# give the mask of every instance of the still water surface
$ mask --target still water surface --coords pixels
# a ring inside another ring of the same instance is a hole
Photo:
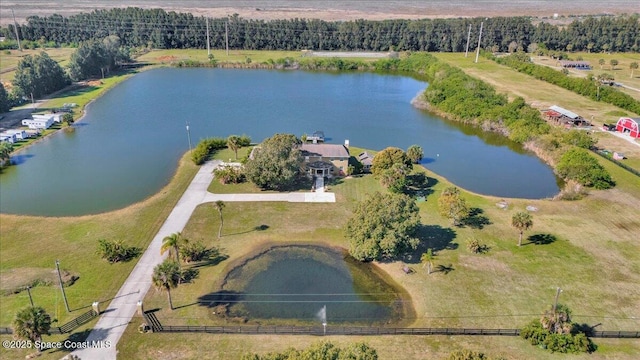
[[[264,319],[285,319],[317,324],[326,323],[357,323],[364,324],[397,322],[406,316],[413,316],[413,309],[408,296],[403,296],[401,288],[390,284],[379,276],[372,263],[362,263],[354,260],[345,252],[317,246],[283,246],[270,249],[231,271],[227,276],[222,291],[206,295],[199,299],[204,304],[229,304],[229,315],[233,317],[244,317],[251,320]]]
[[[204,137],[248,134],[256,142],[279,132],[300,135],[322,129],[331,142],[341,143],[348,138],[352,146],[381,150],[388,146],[407,147],[416,143],[424,149],[426,167],[447,178],[457,185],[478,193],[504,197],[541,198],[552,196],[558,191],[557,179],[550,168],[533,155],[522,150],[520,146],[497,135],[446,121],[413,107],[409,102],[428,84],[410,77],[367,73],[345,73],[341,74],[285,71],[215,69],[158,69],[141,73],[119,85],[91,104],[84,119],[75,125],[75,133],[59,132],[28,148],[13,159],[20,165],[9,168],[0,177],[0,212],[53,216],[93,214],[121,208],[144,199],[165,186],[176,169],[177,160],[189,148],[185,123],[189,121],[193,143]]]

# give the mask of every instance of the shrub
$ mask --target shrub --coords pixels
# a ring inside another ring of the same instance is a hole
[[[202,140],[201,140],[193,150],[191,155],[192,159],[196,165],[200,165],[204,163],[208,158],[212,154],[217,150],[225,148],[227,145],[227,140],[223,138],[207,138]]]
[[[182,259],[187,263],[191,262],[195,262],[203,260],[209,256],[212,250],[207,249],[203,243],[199,242],[189,242],[180,247],[180,254]]]
[[[605,168],[600,165],[594,157],[589,154],[586,150],[578,148],[573,148],[563,154],[556,168],[559,175],[567,179],[574,180],[580,184],[598,189],[605,189],[612,188],[615,184],[610,175]]]
[[[141,251],[141,248],[127,246],[123,244],[122,240],[118,240],[110,241],[103,239],[98,240],[98,248],[97,252],[100,257],[110,262],[110,263],[114,263],[122,261],[126,262],[140,255]]]
[[[234,166],[226,165],[225,166],[219,167],[214,170],[214,176],[223,184],[235,183],[233,184],[241,183],[245,181],[245,177],[240,168]]]
[[[472,238],[474,239],[469,239],[467,242],[467,249],[473,253],[480,254],[484,253],[488,251],[488,246],[484,244],[481,244],[478,239]]]
[[[521,337],[527,340],[533,345],[539,346],[552,352],[569,353],[573,353],[592,352],[596,350],[595,344],[583,333],[571,334],[573,333],[564,334],[552,333],[543,327],[539,320],[535,320],[526,326],[521,331]]]

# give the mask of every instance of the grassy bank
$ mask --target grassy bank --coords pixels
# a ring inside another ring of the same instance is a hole
[[[186,156],[181,160],[177,171],[170,183],[157,194],[142,202],[117,211],[97,215],[77,217],[49,218],[0,214],[0,251],[1,255],[0,270],[3,292],[0,298],[0,326],[9,326],[18,310],[29,305],[29,297],[23,286],[49,275],[55,268],[55,260],[59,260],[61,269],[79,277],[75,283],[65,289],[72,312],[67,314],[57,282],[47,286],[36,286],[31,290],[34,303],[45,308],[57,322],[57,327],[87,311],[93,301],[99,301],[104,309],[116,293],[135,265],[137,259],[124,263],[110,264],[96,255],[98,239],[122,240],[125,244],[145,249],[164,221],[196,173],[197,169]],[[14,358],[15,351],[1,349],[0,357]],[[23,290],[16,294],[4,294],[13,289]],[[50,358],[60,358],[59,354]]]
[[[634,217],[640,205],[640,195],[634,182],[624,171],[608,167],[619,185],[615,190],[593,192],[587,199],[574,202],[508,199],[509,209],[503,210],[494,205],[501,199],[464,193],[471,206],[480,209],[487,220],[482,229],[471,227],[454,227],[437,212],[437,198],[441,190],[450,185],[447,180],[427,171],[432,186],[425,202],[419,202],[424,229],[422,249],[429,247],[437,251],[435,264],[454,269],[447,274],[438,272],[428,275],[418,260],[419,252],[396,262],[376,264],[410,293],[417,313],[411,324],[417,327],[462,327],[511,328],[523,326],[552,303],[556,285],[563,289],[560,301],[573,309],[575,320],[593,325],[600,323],[598,329],[638,329],[640,322],[632,318],[640,309],[635,299],[640,295],[640,247],[634,239],[639,226]],[[200,205],[182,233],[189,238],[220,247],[227,258],[217,263],[198,267],[199,275],[193,283],[181,285],[172,292],[177,311],[168,310],[166,294],[153,291],[145,298],[146,307],[153,310],[163,323],[176,325],[239,324],[212,314],[210,309],[194,304],[198,297],[217,290],[218,283],[242,258],[269,244],[297,242],[324,244],[346,248],[348,244],[341,230],[356,200],[366,197],[367,193],[382,190],[376,180],[368,176],[343,180],[332,187],[338,198],[337,204],[227,203],[224,212],[223,238],[217,241],[218,214],[211,204]],[[139,334],[130,326],[126,339],[119,348],[121,355],[131,358],[162,358],[162,354],[171,353],[178,358],[236,358],[245,351],[277,351],[293,345],[302,347],[319,339],[314,337],[226,336],[183,334]],[[372,337],[361,339],[376,347],[384,359],[423,359],[426,355],[441,359],[452,350],[466,347],[509,358],[544,359],[561,357],[531,346],[518,338],[416,337]],[[595,339],[600,349],[588,358],[631,359],[640,348],[637,342]],[[510,225],[512,213],[523,210],[528,205],[536,206],[533,230],[526,233],[524,246],[517,248],[517,232]],[[489,253],[482,255],[471,254],[466,248],[466,241],[474,237],[490,247]],[[531,242],[533,234],[548,239],[549,243],[537,245]],[[329,339],[337,343],[355,341],[355,337],[334,337]],[[417,272],[408,276],[401,270],[405,264]],[[256,230],[261,225],[267,225],[266,230]]]

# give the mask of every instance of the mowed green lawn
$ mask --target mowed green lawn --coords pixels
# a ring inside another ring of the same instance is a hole
[[[447,274],[436,272],[429,275],[418,261],[419,252],[402,260],[377,264],[411,294],[417,315],[411,322],[414,327],[451,327],[520,328],[553,303],[556,287],[564,289],[559,300],[573,310],[575,321],[599,325],[598,329],[638,329],[640,321],[632,318],[640,311],[640,246],[635,239],[640,226],[635,215],[640,207],[640,196],[635,179],[623,171],[612,167],[611,172],[620,185],[613,191],[595,191],[586,200],[571,202],[544,200],[507,200],[510,208],[503,210],[494,205],[502,199],[465,193],[465,197],[473,207],[479,208],[490,223],[482,228],[454,227],[437,213],[437,196],[449,183],[437,175],[427,172],[431,184],[435,183],[425,201],[419,204],[424,225],[422,248],[434,248],[437,254],[435,265],[444,265],[453,269]],[[210,309],[195,304],[198,297],[217,290],[225,274],[245,257],[273,244],[294,243],[317,243],[348,248],[342,229],[355,200],[365,198],[369,192],[384,191],[371,175],[346,179],[331,187],[339,199],[336,204],[245,203],[225,203],[223,238],[218,240],[219,215],[212,204],[200,205],[183,231],[185,237],[219,247],[228,258],[217,263],[198,266],[199,276],[192,283],[181,285],[172,292],[176,310],[169,311],[165,292],[151,291],[145,300],[146,309],[158,309],[155,313],[164,324],[182,325],[239,324],[212,314]],[[125,341],[119,348],[121,354],[130,358],[154,358],[170,352],[177,358],[237,358],[248,350],[264,352],[282,350],[289,346],[301,347],[320,339],[315,337],[178,334],[139,334],[130,326]],[[423,337],[330,337],[335,343],[364,340],[377,348],[384,359],[424,359],[427,355],[441,358],[454,349],[465,347],[516,359],[537,359],[558,358],[517,338]],[[640,349],[638,342],[595,339],[601,349],[589,358],[631,359]],[[510,226],[511,216],[517,211],[523,211],[528,204],[536,206],[533,229],[525,234],[524,246],[517,248],[517,231]],[[466,241],[475,237],[491,249],[484,255],[471,254],[466,248]],[[554,242],[542,245],[528,243],[527,236],[548,235]],[[401,270],[405,264],[417,272],[408,276]]]
[[[551,304],[557,285],[564,289],[560,301],[572,307],[575,321],[600,324],[599,330],[637,330],[640,326],[637,316],[640,312],[640,246],[636,240],[640,225],[636,215],[640,209],[640,190],[638,178],[602,159],[618,184],[614,190],[592,192],[587,199],[575,202],[508,200],[509,210],[498,209],[495,204],[502,199],[465,194],[472,206],[480,208],[491,223],[482,229],[453,227],[437,213],[437,196],[449,183],[431,172],[432,193],[419,205],[423,222],[424,247],[437,249],[436,265],[445,265],[454,269],[447,274],[440,272],[429,275],[416,261],[419,253],[403,260],[378,265],[410,292],[417,315],[412,326],[501,327],[521,327]],[[32,268],[53,270],[55,259],[60,259],[62,268],[80,276],[78,282],[66,290],[74,313],[66,314],[59,290],[53,286],[34,288],[34,301],[63,323],[85,311],[92,301],[110,299],[136,262],[110,265],[95,256],[96,240],[123,238],[129,244],[145,247],[166,217],[197,169],[186,160],[170,185],[147,202],[107,214],[75,218],[39,218],[0,214],[1,272],[32,273]],[[304,242],[349,247],[341,229],[356,201],[366,198],[368,193],[382,190],[377,181],[370,176],[341,180],[330,188],[336,192],[338,202],[334,204],[228,203],[223,211],[225,221],[222,240],[217,239],[219,216],[211,204],[200,205],[184,230],[185,237],[221,248],[227,259],[199,267],[200,274],[192,284],[183,284],[173,292],[177,310],[169,312],[165,294],[151,290],[144,304],[166,324],[205,324],[217,320],[205,309],[192,304],[198,297],[215,290],[223,275],[245,256],[273,243]],[[237,358],[246,351],[280,351],[289,346],[301,347],[321,339],[314,337],[183,334],[139,334],[136,329],[142,320],[135,317],[118,346],[122,358],[150,359],[167,358]],[[341,343],[364,340],[377,348],[383,359],[409,359],[442,358],[455,349],[468,348],[516,359],[567,358],[561,355],[552,355],[517,338],[479,337],[331,337],[331,341]],[[549,244],[516,246],[517,232],[509,226],[514,212],[523,210],[527,204],[540,208],[534,215],[534,228],[525,235],[549,235],[556,240]],[[638,341],[595,339],[600,348],[594,355],[572,356],[577,359],[634,359],[640,348]],[[26,292],[0,298],[0,326],[8,326],[16,311],[29,303]],[[473,255],[466,250],[466,240],[476,238],[490,247],[488,255]],[[0,358],[22,358],[27,352],[0,350]],[[406,264],[418,272],[408,276],[400,269]],[[60,358],[62,354],[48,352],[43,358]],[[219,156],[230,157],[222,151]]]
[[[55,269],[55,261],[59,260],[61,269],[79,277],[75,283],[65,289],[71,311],[67,313],[60,290],[55,279],[50,286],[38,285],[31,289],[34,305],[43,307],[57,321],[53,326],[60,326],[89,310],[93,301],[99,301],[104,310],[135,265],[137,259],[124,263],[110,264],[96,254],[98,239],[121,240],[127,245],[146,248],[194,176],[198,168],[189,160],[183,159],[171,183],[149,199],[121,210],[98,215],[64,218],[20,216],[0,214],[0,274],[2,289],[0,296],[0,327],[10,326],[15,315],[19,310],[29,305],[29,297],[23,287],[36,279],[50,278]],[[1,348],[0,359],[18,358],[22,352]],[[48,341],[65,340],[67,336],[44,337]],[[7,290],[23,288],[19,294],[6,294]],[[63,357],[59,352],[46,357],[51,359]],[[93,320],[88,326],[94,325]]]

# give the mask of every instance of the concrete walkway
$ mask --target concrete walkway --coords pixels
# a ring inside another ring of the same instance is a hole
[[[301,193],[303,192],[290,193],[221,194],[208,193],[207,189],[213,179],[213,170],[220,165],[221,161],[211,161],[202,165],[198,172],[134,268],[89,335],[86,341],[90,343],[102,341],[102,344],[110,344],[110,347],[93,347],[79,350],[71,353],[82,359],[101,360],[109,360],[116,359],[117,355],[116,346],[126,328],[137,311],[137,302],[144,299],[152,284],[151,280],[154,267],[162,262],[168,255],[160,255],[160,249],[164,238],[173,233],[182,231],[186,225],[196,207],[200,204],[220,200],[228,202],[243,201],[275,201],[298,202],[335,202],[335,194],[325,192]]]
[[[204,197],[207,193],[207,189],[213,178],[212,171],[220,162],[208,162],[203,165],[154,238],[115,297],[111,302],[87,338],[87,342],[98,341],[108,342],[109,347],[92,347],[71,353],[83,359],[100,360],[112,360],[117,358],[116,346],[123,333],[137,310],[137,301],[143,300],[151,285],[151,279],[154,267],[162,262],[167,257],[160,254],[160,250],[164,237],[176,232],[181,232],[197,206],[203,202]]]

